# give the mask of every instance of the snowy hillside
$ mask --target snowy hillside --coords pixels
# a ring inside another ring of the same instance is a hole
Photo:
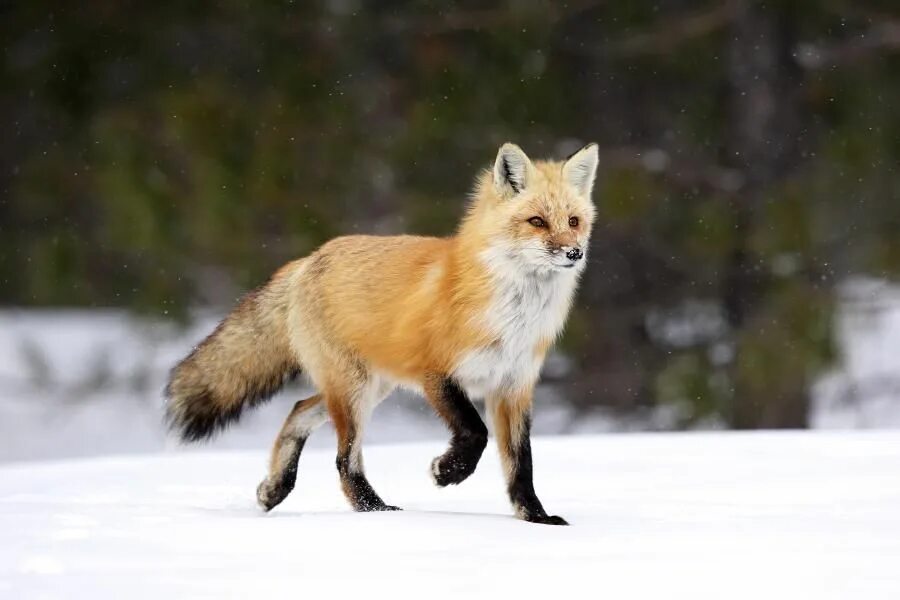
[[[384,499],[407,509],[401,513],[356,514],[349,511],[339,491],[332,452],[315,449],[302,456],[297,491],[272,513],[263,515],[254,505],[254,489],[265,468],[262,452],[181,453],[0,467],[0,598],[371,598],[567,598],[899,598],[900,587],[900,434],[893,432],[732,434],[645,434],[536,439],[535,448],[536,484],[547,508],[570,519],[569,528],[531,525],[513,519],[505,500],[496,453],[491,447],[473,478],[447,491],[434,488],[425,473],[430,458],[444,448],[437,442],[371,447],[365,457],[371,480]]]

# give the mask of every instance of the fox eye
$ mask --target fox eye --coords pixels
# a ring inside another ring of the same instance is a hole
[[[572,227],[577,227],[579,224],[579,218],[574,216],[569,218],[569,225]]]
[[[529,219],[528,221],[532,226],[540,228],[546,227],[546,222],[540,217],[536,216]]]

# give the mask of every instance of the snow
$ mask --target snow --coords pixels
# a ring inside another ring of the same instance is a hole
[[[537,433],[579,432],[583,436],[535,438],[536,487],[548,509],[571,520],[569,529],[530,525],[511,518],[495,450],[491,445],[476,474],[457,488],[434,489],[426,470],[432,457],[443,450],[447,435],[439,420],[421,399],[392,395],[376,412],[367,433],[366,464],[372,483],[386,501],[405,507],[403,513],[357,514],[350,512],[340,492],[334,464],[334,437],[326,428],[314,435],[301,461],[297,491],[272,513],[263,515],[255,505],[254,490],[265,471],[266,453],[292,403],[309,391],[294,387],[248,416],[209,447],[182,449],[164,435],[160,392],[168,369],[215,325],[217,314],[203,314],[185,331],[111,310],[0,310],[0,461],[35,460],[0,467],[0,598],[160,598],[389,595],[396,598],[586,596],[618,598],[900,598],[900,432],[845,430],[900,426],[900,287],[873,280],[845,285],[836,322],[841,362],[814,385],[813,427],[838,431],[783,433],[621,434],[598,436],[596,432],[627,427],[666,427],[665,414],[629,423],[602,415],[574,419],[571,406],[558,401],[566,386],[541,385],[534,423]],[[72,461],[72,457],[125,452],[142,454]],[[66,462],[36,462],[62,456]]]
[[[637,434],[534,439],[536,486],[547,509],[571,520],[571,528],[531,525],[510,517],[496,451],[490,446],[476,474],[456,488],[435,489],[426,474],[430,459],[445,448],[441,441],[366,447],[366,465],[372,483],[385,500],[407,509],[398,513],[357,514],[350,512],[340,493],[331,450],[312,449],[301,457],[297,490],[280,506],[266,515],[255,506],[254,490],[265,469],[266,455],[260,451],[220,451],[215,443],[202,453],[176,451],[138,456],[10,465],[0,469],[0,598],[105,598],[390,597],[394,598],[569,597],[646,598],[899,598],[900,589],[900,435],[896,432],[841,432]]]

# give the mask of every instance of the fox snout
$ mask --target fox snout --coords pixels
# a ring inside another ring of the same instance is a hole
[[[558,260],[564,256],[569,261],[569,264],[564,264],[559,266],[571,267],[584,257],[584,253],[579,244],[568,245],[550,244],[548,248],[549,254]]]
[[[550,254],[556,256],[563,254],[570,260],[575,261],[580,260],[584,255],[584,254],[580,246],[576,244],[572,245],[568,245],[550,244],[548,248]]]

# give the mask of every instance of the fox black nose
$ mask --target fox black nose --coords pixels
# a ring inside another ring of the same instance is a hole
[[[575,247],[577,248],[573,248],[566,252],[566,257],[571,260],[574,261],[580,260],[583,256],[583,251],[579,248]]]

